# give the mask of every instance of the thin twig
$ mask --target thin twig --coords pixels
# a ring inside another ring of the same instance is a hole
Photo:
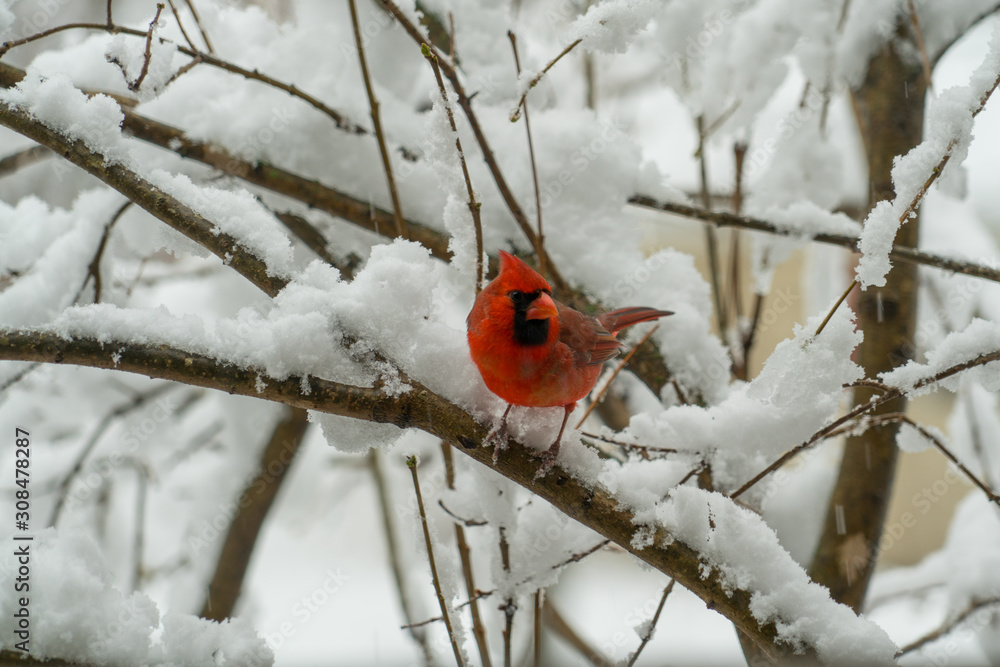
[[[128,83],[128,88],[134,92],[139,90],[143,81],[147,75],[152,55],[151,51],[154,29],[157,27],[161,13],[165,6],[162,2],[156,4],[156,13],[152,21],[150,22],[148,31],[146,35],[146,42],[142,68],[136,80]]]
[[[134,591],[138,590],[144,578],[145,519],[146,508],[148,492],[149,470],[141,461],[135,460],[133,466],[137,475],[136,522],[133,546],[133,561],[134,559],[131,590]]]
[[[122,404],[108,412],[97,425],[78,455],[69,471],[60,483],[58,489],[58,495],[48,525],[55,526],[60,517],[67,498],[67,493],[71,484],[82,469],[87,458],[93,450],[106,430],[114,420],[132,411],[140,408],[150,401],[175,388],[176,384],[164,383],[146,392],[137,395],[130,401]]]
[[[504,667],[512,667],[512,639],[513,619],[517,608],[515,602],[511,597],[507,597],[504,601],[500,608],[503,612],[505,617],[505,623],[503,633],[504,659]],[[506,537],[506,528],[500,525],[499,530],[499,548],[501,556],[501,563],[505,574],[509,577],[511,566],[509,544]]]
[[[539,272],[544,275],[546,271],[545,262],[545,255],[541,250],[544,245],[543,220],[538,173],[527,103],[526,98],[522,98],[522,107],[524,111],[525,124],[531,165],[537,218],[536,255],[539,261]],[[517,75],[521,76],[521,68],[515,33],[509,29],[507,33],[510,41],[514,57]]]
[[[399,598],[400,607],[407,622],[403,627],[409,630],[410,635],[422,650],[425,663],[429,666],[434,664],[433,654],[427,633],[420,629],[423,623],[414,622],[414,616],[407,592],[407,584],[405,575],[407,571],[398,542],[396,531],[392,516],[392,504],[389,487],[386,481],[383,467],[382,454],[374,448],[367,457],[376,489],[382,521],[382,533],[385,537],[389,560]]]
[[[586,660],[597,667],[612,667],[615,663],[602,654],[599,649],[590,646],[584,638],[575,630],[568,623],[552,602],[550,598],[546,597],[543,610],[546,624],[551,630],[561,637]]]
[[[728,327],[727,312],[723,305],[725,301],[722,291],[716,233],[715,227],[707,226],[705,230],[706,247],[709,263],[709,269],[713,293],[713,302],[721,335],[725,340]],[[706,210],[710,209],[711,202],[708,183],[707,160],[704,149],[704,117],[700,115],[696,118],[697,129],[699,134],[698,155],[702,205]]]
[[[178,25],[178,27],[184,39],[192,50],[197,50],[196,46],[193,42],[185,29],[182,21],[173,0],[168,0],[169,5]],[[171,77],[176,79],[176,74],[175,77]],[[188,63],[189,66],[192,63]]]
[[[464,656],[458,642],[458,638],[453,627],[450,615],[450,608],[445,598],[434,558],[432,539],[430,533],[422,495],[420,489],[416,457],[412,456],[406,458],[406,465],[410,469],[418,507],[433,583],[444,621],[457,664],[461,667],[465,666]]]
[[[106,7],[106,26],[108,31],[112,31],[114,29],[114,25],[112,15],[112,6],[113,0],[107,0]]]
[[[608,545],[612,541],[609,539],[605,539],[600,541],[592,547],[582,552],[576,553],[562,561],[552,566],[550,569],[554,570],[558,570],[572,563],[579,562]],[[531,578],[525,580],[521,583],[527,583]]]
[[[698,148],[696,150],[695,157],[700,157],[705,146],[705,141],[711,137],[740,107],[741,100],[736,100],[733,104],[703,129],[699,125],[699,136],[700,140]]]
[[[448,13],[449,29],[449,41],[450,51],[449,55],[452,66],[457,66],[456,30],[454,16],[453,12],[449,11]]]
[[[733,230],[730,248],[730,275],[729,280],[734,318],[736,330],[739,334],[740,358],[734,368],[734,373],[737,378],[746,380],[748,375],[748,360],[749,350],[748,341],[753,342],[753,334],[743,330],[743,314],[742,310],[741,285],[742,277],[740,269],[740,243],[741,237],[740,230]],[[732,210],[735,215],[739,215],[742,211],[743,199],[743,170],[745,156],[748,148],[746,142],[736,141],[733,146],[735,180],[732,198]]]
[[[518,226],[533,247],[537,248],[534,231],[524,212],[513,193],[502,172],[483,129],[472,107],[472,98],[467,94],[455,68],[444,58],[439,57],[434,46],[426,44],[426,39],[421,32],[392,0],[377,0],[380,4],[399,24],[422,50],[427,49],[434,55],[443,75],[450,81],[465,115],[480,147],[483,157],[500,194]],[[548,277],[558,291],[568,295],[572,290],[543,248]]]
[[[782,466],[801,451],[826,438],[831,433],[850,421],[864,414],[872,412],[881,405],[905,395],[902,390],[895,388],[878,397],[873,397],[869,402],[859,405],[813,434],[809,439],[791,449],[729,496],[734,500],[769,474]],[[1000,359],[1000,351],[980,355],[973,359],[957,364],[937,373],[914,382],[910,390],[916,390],[933,384],[971,368],[991,363]]]
[[[629,198],[629,203],[646,208],[657,210],[719,226],[758,231],[781,236],[802,237],[815,242],[842,247],[854,251],[858,251],[858,236],[824,233],[806,235],[784,228],[766,220],[671,202],[661,201],[642,194],[636,194]],[[1000,270],[993,267],[931,254],[904,246],[894,245],[889,254],[891,259],[932,267],[951,272],[980,278],[1000,283]]]
[[[687,453],[675,448],[669,448],[638,444],[634,443],[630,443],[587,432],[582,432],[582,436],[616,445],[626,449],[641,451],[652,451],[666,453]],[[693,454],[696,452],[689,452]]]
[[[113,227],[127,209],[131,206],[133,202],[127,201],[121,205],[105,227],[94,256],[89,266],[87,276],[74,298],[73,303],[77,303],[82,295],[84,289],[90,277],[94,277],[94,298],[93,303],[100,303],[101,299],[102,283],[100,265],[108,238]]]
[[[928,440],[947,458],[976,486],[985,494],[990,501],[1000,507],[1000,497],[986,484],[981,480],[959,460],[955,454],[950,450],[940,438],[905,414],[896,414],[894,421],[906,423],[919,432],[922,436]],[[883,418],[891,415],[879,416]]]
[[[894,656],[898,658],[944,636],[949,633],[964,622],[977,611],[986,607],[1000,604],[1000,598],[991,598],[972,602],[956,616],[939,627],[913,642],[901,648]]]
[[[356,0],[349,0],[349,5],[351,17],[361,69],[370,107],[370,112],[391,198],[397,235],[403,237],[406,231],[391,161],[382,127],[380,115],[380,106],[374,90],[367,64],[363,46],[363,40],[359,23],[356,5]]]
[[[0,386],[0,395],[1,395],[12,386],[17,383],[33,371],[40,367],[42,363],[34,362],[35,363],[30,363],[21,371],[17,373],[12,377],[1,385]]]
[[[534,599],[534,635],[533,646],[534,650],[533,657],[533,663],[534,667],[542,667],[541,656],[543,616],[543,610],[545,597],[544,593],[544,589],[540,589],[535,592]]]
[[[856,278],[848,287],[838,299],[828,312],[814,334],[814,336],[818,336],[824,329],[841,304],[846,300],[854,289],[858,284],[858,281]]]
[[[651,639],[666,601],[674,586],[675,580],[671,578],[664,590],[660,601],[657,608],[642,637],[640,644],[634,653],[630,657],[626,667],[632,667],[645,647]]]
[[[207,33],[201,21],[198,13],[194,5],[193,0],[185,0],[185,1],[191,12],[196,24],[198,27],[207,49],[209,53],[214,53],[214,50],[210,41]]]
[[[510,117],[510,122],[515,122],[520,118],[521,110],[524,106],[529,91],[537,85],[544,76],[560,59],[566,55],[582,42],[582,38],[574,41],[565,48],[546,65],[537,75],[532,78],[524,92],[521,96],[514,112]]]
[[[468,198],[467,203],[472,218],[476,242],[476,295],[480,292],[484,284],[485,277],[483,234],[481,218],[481,203],[477,201],[471,179],[454,116],[441,73],[441,68],[439,60],[429,45],[423,44],[422,53],[432,67],[449,123],[455,137],[455,143],[467,189]]]
[[[461,523],[455,523],[456,541],[462,566],[463,575],[470,600],[470,610],[472,621],[473,633],[481,659],[482,667],[491,667],[492,663],[490,658],[489,645],[485,625],[482,618],[477,599],[475,598],[476,588],[470,549]],[[452,448],[448,442],[442,441],[441,445],[445,464],[446,482],[449,489],[454,491],[455,485],[455,473]],[[440,499],[439,504],[447,511]]]
[[[658,324],[651,328],[625,356],[617,365],[598,393],[596,397],[588,406],[585,412],[574,428],[579,429],[584,422],[603,399],[616,377],[632,358],[638,348],[644,344],[658,328]]]

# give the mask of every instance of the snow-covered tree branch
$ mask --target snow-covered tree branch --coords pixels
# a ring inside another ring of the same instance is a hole
[[[1000,283],[995,183],[1000,37],[996,0],[894,0],[876,3],[713,0],[498,3],[283,0],[48,2],[0,0],[0,496],[4,497],[0,591],[2,657],[117,665],[307,664],[332,662],[511,664],[531,652],[536,664],[648,662],[938,664],[943,642],[971,636],[948,660],[995,660],[1000,539]],[[539,322],[559,322],[576,371],[605,363],[576,394],[580,375],[527,376]],[[540,282],[481,291],[512,252]],[[935,460],[939,477],[914,496],[899,461]],[[895,542],[937,530],[938,546],[905,560]],[[493,355],[526,399],[513,398],[477,355]],[[496,325],[500,305],[472,312],[481,294],[501,302],[513,329]],[[948,505],[947,531],[923,518]]]

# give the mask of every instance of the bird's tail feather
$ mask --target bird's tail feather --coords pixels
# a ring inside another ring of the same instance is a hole
[[[633,325],[671,315],[674,312],[654,309],[646,307],[630,307],[608,312],[598,317],[598,321],[606,328],[613,333],[617,333],[622,330]]]

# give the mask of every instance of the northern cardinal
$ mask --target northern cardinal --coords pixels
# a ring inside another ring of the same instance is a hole
[[[672,314],[672,312],[642,307],[626,308],[591,317],[553,300],[549,283],[521,260],[500,250],[500,273],[479,294],[467,319],[467,336],[471,355],[489,389],[508,403],[499,426],[488,438],[499,440],[494,457],[506,440],[506,420],[514,405],[533,407],[563,407],[565,411],[557,439],[543,455],[543,464],[537,475],[544,475],[554,464],[568,417],[578,401],[592,391],[601,371],[602,363],[616,356],[621,346],[615,335],[624,328]]]

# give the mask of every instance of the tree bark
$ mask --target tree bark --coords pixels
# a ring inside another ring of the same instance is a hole
[[[898,451],[895,441],[899,425],[888,425],[871,429],[846,441],[841,467],[829,505],[821,537],[809,573],[814,580],[829,587],[832,597],[860,612],[879,552],[878,546],[893,485]],[[891,174],[894,156],[905,154],[922,139],[926,84],[915,48],[902,32],[905,20],[894,38],[871,61],[863,86],[852,92],[857,120],[865,145],[870,185],[869,208],[878,201],[895,197]],[[918,273],[916,265],[898,261],[888,275],[886,287],[861,291],[856,304],[858,325],[866,337],[858,350],[858,361],[870,379],[912,358],[917,302]],[[918,219],[904,223],[896,238],[896,246],[916,247],[918,235]],[[906,398],[899,398],[882,405],[875,414],[906,411]],[[855,389],[854,405],[866,404],[874,393],[870,388]]]

